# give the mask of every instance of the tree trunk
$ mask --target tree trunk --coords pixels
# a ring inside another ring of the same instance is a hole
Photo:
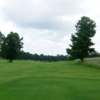
[[[11,58],[9,62],[12,62],[12,60]]]
[[[81,64],[83,62],[83,58],[81,58]]]

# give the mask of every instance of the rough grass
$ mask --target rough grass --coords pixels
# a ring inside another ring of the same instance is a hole
[[[44,62],[24,61],[19,61],[17,60],[12,63],[10,63],[5,60],[0,60],[0,100],[99,100],[100,98],[100,94],[99,96],[100,90],[100,70],[96,68],[90,67],[90,65],[86,64],[80,64],[76,61],[70,62],[72,61],[66,62],[51,62],[53,63]]]
[[[100,69],[100,57],[97,57],[93,58],[87,58],[85,59],[85,63],[93,67],[98,68]]]

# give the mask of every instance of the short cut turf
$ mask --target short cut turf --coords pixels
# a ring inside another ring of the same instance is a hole
[[[12,63],[10,63],[5,60],[0,60],[0,100],[100,100],[100,94],[99,96],[100,90],[100,70],[96,68],[91,67],[85,64],[80,64],[76,61],[70,62],[51,62],[53,63],[45,62],[26,61],[19,61],[17,60]]]

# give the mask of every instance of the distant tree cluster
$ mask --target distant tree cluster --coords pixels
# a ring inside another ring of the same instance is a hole
[[[34,54],[30,54],[32,53],[22,51],[21,55],[16,59],[24,60],[28,60],[41,61],[46,61],[50,62],[61,61],[65,61],[67,56],[61,55],[54,56],[46,55],[40,54],[42,55]]]
[[[90,58],[95,57],[100,57],[100,53],[96,51],[92,52],[90,52],[89,55]]]

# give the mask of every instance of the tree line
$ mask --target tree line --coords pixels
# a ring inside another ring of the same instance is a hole
[[[46,61],[50,62],[63,61],[72,61],[76,59],[80,59],[77,57],[72,57],[68,55],[59,55],[59,54],[55,56],[49,55],[45,55],[41,54],[39,55],[35,53],[36,54],[32,54],[28,52],[21,51],[20,57],[19,55],[16,59],[21,60],[27,60],[40,61]],[[92,52],[90,52],[88,57],[86,58],[100,57],[100,53],[96,51]]]
[[[17,59],[22,60],[28,60],[41,61],[46,61],[50,62],[61,61],[66,61],[66,57],[68,56],[64,55],[58,55],[54,56],[50,55],[46,55],[40,54],[41,55],[35,54],[30,54],[32,53],[22,51],[20,56],[18,57],[17,58]]]
[[[20,38],[19,34],[17,33],[11,32],[6,36],[8,37],[3,36],[5,35],[0,32],[0,56],[4,59],[8,59],[11,63],[12,61],[12,60],[16,59],[23,60],[27,60],[42,61],[47,61],[51,62],[56,61],[65,61],[66,59],[66,54],[65,56],[63,55],[52,56],[50,55],[46,55],[40,54],[42,55],[34,54],[30,54],[32,53],[22,51],[21,48],[23,48],[23,41],[22,43],[23,38]]]

